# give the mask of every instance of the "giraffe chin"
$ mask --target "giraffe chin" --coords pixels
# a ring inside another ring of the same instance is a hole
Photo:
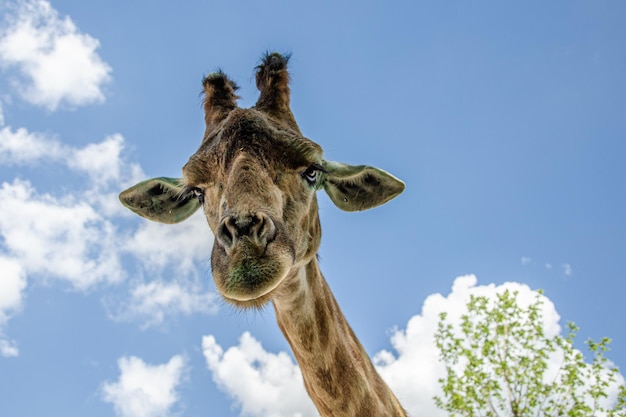
[[[226,301],[238,307],[245,308],[261,308],[271,300],[272,293],[282,282],[293,266],[293,257],[290,251],[271,244],[266,248],[264,256],[250,256],[247,250],[235,251],[229,256],[222,250],[214,246],[212,260],[213,278],[219,292]]]

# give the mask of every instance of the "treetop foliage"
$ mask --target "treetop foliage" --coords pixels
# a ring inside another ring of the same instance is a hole
[[[624,381],[617,368],[611,365],[605,354],[609,349],[610,339],[604,338],[598,342],[591,340],[586,341],[592,360],[587,363],[583,354],[573,346],[578,329],[574,323],[568,323],[566,336],[549,336],[545,335],[542,311],[542,292],[537,290],[535,300],[527,308],[518,303],[517,292],[507,290],[498,294],[496,299],[472,295],[458,327],[448,322],[446,313],[441,313],[435,340],[446,369],[446,377],[439,380],[443,389],[443,397],[435,397],[436,405],[453,416],[476,417],[546,417],[550,416],[587,417],[591,416],[626,417],[626,387],[617,380]]]

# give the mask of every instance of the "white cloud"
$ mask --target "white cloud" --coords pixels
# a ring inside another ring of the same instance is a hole
[[[26,101],[55,111],[62,102],[72,106],[76,106],[105,101],[101,86],[110,80],[111,69],[96,52],[99,47],[99,41],[87,34],[81,33],[69,16],[61,17],[48,1],[41,0],[21,0],[10,7],[0,34],[0,65],[7,67],[17,67],[21,76],[16,88]]]
[[[60,163],[77,172],[86,174],[91,182],[90,186],[99,193],[108,186],[114,186],[117,190],[120,186],[136,182],[145,177],[139,165],[128,163],[121,157],[124,149],[124,139],[122,135],[116,134],[108,136],[101,142],[88,144],[82,148],[76,148],[65,145],[53,136],[36,132],[30,132],[24,128],[19,128],[13,131],[10,125],[0,129],[0,163],[6,165],[31,165],[43,161]],[[115,198],[116,206],[120,206]]]
[[[12,315],[21,309],[23,303],[24,291],[27,285],[26,276],[25,272],[19,263],[0,254],[0,352],[0,356],[7,357],[13,357],[18,356],[19,352],[16,343],[3,337],[3,329]]]
[[[88,144],[82,148],[69,148],[63,157],[63,163],[69,168],[81,174],[86,174],[89,181],[88,188],[81,193],[81,197],[97,208],[100,214],[110,217],[128,215],[129,211],[120,204],[118,197],[119,191],[146,178],[139,164],[126,162],[122,155],[125,145],[123,136],[119,134],[114,134],[106,137],[102,142]]]
[[[134,285],[128,298],[108,304],[109,316],[115,320],[132,321],[140,321],[143,328],[162,325],[170,317],[177,314],[188,315],[197,313],[206,314],[213,314],[217,312],[220,299],[216,293],[203,291],[199,281],[208,279],[208,267],[213,237],[202,212],[197,212],[185,221],[177,224],[163,224],[140,219],[139,225],[132,235],[128,235],[119,249],[125,253],[131,254],[142,271],[146,271],[150,277],[150,283],[140,282]],[[167,282],[158,278],[167,269],[172,269],[178,280],[174,282]]]
[[[63,145],[55,139],[39,133],[32,133],[22,127],[12,132],[11,126],[0,129],[0,163],[7,165],[16,165],[32,163],[42,159],[49,160],[59,160],[68,152]]]
[[[563,263],[565,264],[562,264],[564,274],[567,276],[571,276],[573,271],[571,265],[567,263]]]
[[[0,199],[3,203],[3,211],[0,220],[0,234],[4,241],[5,250],[20,263],[27,273],[47,275],[70,282],[75,288],[84,290],[100,282],[115,282],[121,280],[124,274],[119,261],[116,232],[112,223],[98,213],[96,208],[70,195],[66,195],[60,198],[47,194],[39,194],[29,182],[15,179],[12,183],[3,183],[0,189]]]
[[[120,250],[132,255],[143,271],[147,271],[151,278],[149,283],[137,283],[131,291],[129,298],[109,308],[111,317],[116,320],[140,320],[143,328],[161,325],[167,317],[177,314],[189,315],[196,313],[211,314],[216,312],[220,300],[216,293],[203,291],[198,281],[208,279],[208,269],[213,237],[203,214],[199,211],[183,222],[176,224],[162,224],[140,219],[139,227],[120,246]],[[166,282],[155,278],[168,268],[172,268],[179,279],[175,282]]]
[[[27,285],[25,272],[20,264],[13,259],[8,258],[0,254],[0,269],[2,276],[0,280],[0,330],[6,323],[11,313],[20,309],[22,305],[23,292]]]
[[[119,191],[146,178],[140,166],[124,161],[124,137],[114,134],[97,143],[90,143],[80,148],[67,145],[54,136],[4,125],[3,103],[9,103],[12,97],[4,96],[0,105],[0,164],[12,166],[28,165],[36,169],[43,162],[58,164],[74,172],[78,181],[58,187],[63,190],[41,189],[27,179],[13,179],[0,182],[1,215],[0,220],[0,254],[3,263],[18,267],[20,273],[0,267],[0,356],[17,356],[17,344],[4,337],[6,323],[20,309],[28,280],[61,281],[78,290],[89,290],[97,286],[128,282],[129,296],[115,308],[125,319],[142,320],[145,326],[160,324],[174,314],[212,313],[216,310],[215,294],[199,291],[196,262],[209,258],[212,238],[205,220],[198,215],[181,225],[167,226],[137,220],[123,229],[117,227],[118,221],[133,216],[118,200]],[[53,110],[61,106],[72,107],[104,101],[102,86],[110,80],[111,69],[97,54],[99,41],[80,31],[68,16],[62,16],[45,0],[19,0],[2,6],[4,14],[0,23],[0,68],[4,68],[17,93],[30,103]],[[180,282],[166,282],[162,277],[164,270],[173,270],[180,278]],[[131,261],[135,270],[129,274],[122,265],[122,258]],[[153,283],[141,283],[145,270],[150,272]]]
[[[151,365],[136,357],[123,357],[118,360],[120,375],[117,382],[107,382],[103,384],[101,392],[103,401],[112,403],[117,415],[123,417],[161,417],[168,416],[179,399],[177,388],[185,374],[186,361],[181,355],[175,355],[167,363],[158,365]]]
[[[43,161],[55,163],[74,171],[87,181],[75,190],[64,188],[62,193],[41,192],[28,180],[18,179],[0,184],[0,200],[3,204],[0,219],[0,254],[21,268],[24,285],[27,279],[57,280],[70,284],[74,289],[88,290],[99,284],[111,284],[121,282],[130,276],[121,265],[122,258],[129,255],[136,268],[128,298],[119,297],[113,307],[109,302],[108,309],[117,312],[111,317],[142,321],[145,326],[159,325],[175,314],[212,313],[216,310],[215,294],[199,291],[197,263],[208,265],[212,238],[206,221],[201,213],[178,225],[164,225],[139,219],[121,205],[117,195],[121,189],[146,178],[138,164],[127,163],[123,158],[124,138],[118,134],[108,136],[103,141],[78,148],[65,145],[52,136],[7,127],[0,129],[0,163],[18,165],[28,164],[36,167]],[[170,269],[181,280],[172,284],[162,279],[163,271]],[[117,227],[118,220],[127,217],[138,220],[122,230]],[[139,278],[148,270],[154,283],[144,284]],[[0,319],[6,323],[9,309],[0,307]]]
[[[130,298],[117,306],[118,311],[110,315],[117,320],[137,320],[143,322],[144,328],[163,324],[166,318],[177,314],[190,315],[196,313],[208,314],[217,312],[218,296],[212,292],[202,292],[198,286],[191,283],[152,281],[153,282],[139,284],[131,291]]]
[[[215,338],[211,335],[202,337],[202,348],[208,366],[213,374],[213,378],[219,387],[230,395],[241,408],[241,414],[248,416],[279,417],[283,416],[296,417],[319,416],[304,388],[301,375],[298,367],[287,353],[281,352],[275,354],[265,351],[259,342],[246,332],[241,337],[238,346],[229,348],[226,352],[217,344]]]
[[[136,232],[124,245],[124,249],[141,261],[146,270],[159,270],[164,268],[168,265],[176,265],[178,271],[184,274],[189,274],[196,270],[196,262],[206,261],[207,267],[213,240],[211,231],[202,212],[200,210],[185,221],[177,224],[164,224],[148,221],[142,221]]]
[[[0,338],[0,356],[7,357],[16,357],[19,355],[19,351],[15,342]]]
[[[521,264],[524,265],[530,264],[532,262],[532,258],[524,256],[522,257],[521,258]]]
[[[454,282],[451,293],[446,297],[440,294],[434,294],[427,297],[423,304],[421,313],[412,317],[408,322],[406,328],[395,330],[391,338],[391,343],[397,354],[386,351],[379,352],[374,358],[378,370],[391,387],[410,414],[419,415],[445,416],[446,414],[436,407],[432,398],[441,393],[437,380],[445,375],[443,366],[439,362],[439,356],[434,339],[440,312],[447,312],[449,323],[458,323],[462,314],[466,312],[466,306],[471,294],[493,298],[497,292],[501,292],[506,289],[519,292],[518,301],[523,305],[530,305],[534,300],[535,294],[528,286],[517,283],[506,283],[500,286],[490,285],[476,286],[477,280],[474,275],[458,277]],[[546,336],[556,335],[560,331],[559,316],[550,300],[544,297],[543,312]]]
[[[121,135],[117,134],[105,138],[105,140],[99,143],[92,143],[87,145],[81,149],[75,149],[68,157],[67,164],[70,168],[84,172],[89,175],[94,184],[101,185],[114,181],[119,183],[121,180],[122,160],[120,156],[124,146],[124,140]]]
[[[506,290],[518,292],[517,299],[521,306],[528,306],[534,302],[536,293],[524,284],[512,282],[497,286],[493,284],[477,286],[476,276],[470,275],[455,279],[451,293],[446,296],[439,294],[430,295],[423,304],[421,313],[410,318],[405,329],[396,329],[390,339],[395,353],[384,350],[377,353],[373,359],[380,373],[390,386],[410,415],[446,416],[445,412],[438,409],[433,400],[434,395],[441,395],[438,380],[445,375],[434,340],[440,313],[446,311],[448,323],[458,324],[471,295],[479,295],[494,299],[496,294]],[[203,337],[203,351],[208,367],[219,387],[234,399],[244,415],[257,416],[311,416],[318,415],[311,408],[311,403],[307,396],[296,365],[285,352],[269,353],[248,333],[244,333],[238,345],[224,350],[211,334]],[[552,337],[560,333],[559,316],[554,305],[547,297],[541,296],[543,303],[542,309],[545,336]],[[560,363],[556,355],[550,368],[556,369]],[[610,388],[610,400],[615,398],[615,385]],[[623,378],[618,374],[618,383],[623,383]]]

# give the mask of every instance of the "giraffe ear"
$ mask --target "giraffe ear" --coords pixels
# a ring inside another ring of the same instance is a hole
[[[119,196],[121,203],[135,213],[143,217],[157,222],[171,224],[181,222],[193,214],[200,206],[198,199],[191,190],[189,190],[182,184],[180,179],[161,177],[141,182],[134,186],[122,192]]]
[[[405,183],[383,170],[368,166],[354,166],[333,162],[324,162],[324,175],[323,188],[337,207],[346,211],[361,211],[384,204],[398,195],[405,189]]]

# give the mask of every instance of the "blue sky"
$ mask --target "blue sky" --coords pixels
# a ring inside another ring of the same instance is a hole
[[[138,180],[156,176],[175,176],[202,139],[203,123],[200,92],[202,76],[220,67],[241,85],[241,107],[255,104],[253,68],[266,50],[291,52],[292,109],[305,135],[322,145],[329,160],[379,166],[407,182],[406,192],[386,205],[363,213],[342,213],[322,194],[319,199],[324,234],[320,253],[322,270],[355,331],[409,411],[436,415],[429,397],[437,393],[433,346],[428,331],[434,329],[438,310],[459,310],[469,292],[490,293],[507,284],[525,293],[541,287],[547,296],[546,326],[575,322],[581,327],[578,348],[586,338],[612,337],[610,359],[623,370],[626,365],[626,329],[623,324],[626,260],[626,6],[621,1],[485,2],[322,2],[304,6],[295,2],[144,2],[0,1],[0,414],[8,416],[160,416],[315,415],[305,395],[287,345],[276,326],[272,310],[240,313],[221,302],[211,281],[208,260],[213,236],[199,215],[178,226],[162,226],[134,217],[118,204],[117,193]]]

